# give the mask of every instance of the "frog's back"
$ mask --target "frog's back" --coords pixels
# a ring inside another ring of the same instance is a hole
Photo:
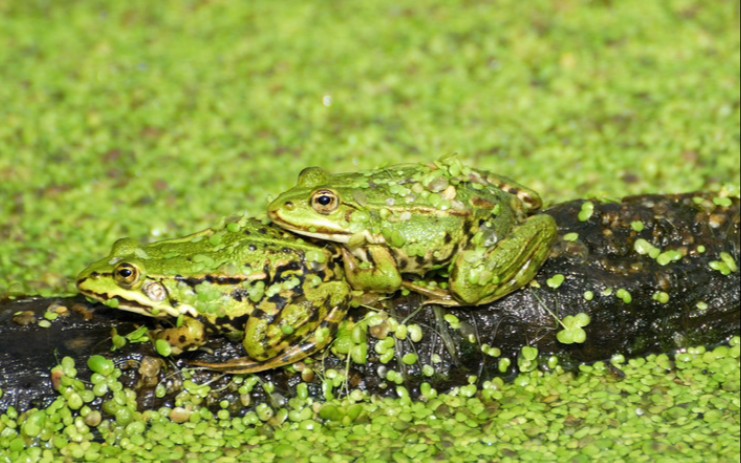
[[[402,164],[360,173],[334,174],[326,185],[336,190],[342,198],[349,201],[361,209],[409,209],[420,208],[436,212],[440,215],[454,214],[460,216],[466,216],[495,208],[498,204],[519,201],[526,212],[537,210],[540,206],[540,199],[535,192],[507,178],[485,171],[472,169],[459,164],[451,165],[441,163],[421,164]]]
[[[522,205],[524,210],[529,213],[536,211],[542,207],[542,201],[537,192],[507,177],[486,171],[472,169],[468,176],[468,181],[475,185],[482,185],[491,190],[503,192],[517,198]]]
[[[328,260],[332,254],[328,250],[312,245],[279,228],[265,224],[259,220],[250,218],[227,223],[221,226],[211,228],[180,238],[165,240],[144,246],[139,252],[146,261],[150,272],[165,275],[176,273],[182,276],[198,274],[225,272],[235,274],[249,273],[258,270],[283,266],[302,267],[309,253],[313,260],[323,261]]]

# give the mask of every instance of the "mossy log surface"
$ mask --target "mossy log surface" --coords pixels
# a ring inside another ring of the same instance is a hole
[[[343,391],[357,389],[380,395],[395,394],[396,385],[404,385],[413,396],[418,394],[423,381],[440,391],[467,384],[473,374],[479,382],[497,376],[517,375],[522,346],[538,347],[540,368],[547,369],[547,358],[555,356],[561,366],[576,370],[580,363],[609,359],[618,353],[630,358],[657,352],[672,352],[687,346],[720,344],[741,332],[740,276],[734,265],[739,261],[739,199],[718,199],[716,194],[697,193],[680,195],[648,195],[628,197],[619,202],[593,202],[593,212],[583,199],[560,204],[546,211],[558,221],[561,237],[533,284],[487,306],[450,309],[422,305],[420,296],[398,296],[385,303],[389,317],[422,327],[423,335],[419,341],[395,338],[395,357],[383,364],[374,346],[384,337],[395,335],[377,327],[369,332],[367,364],[356,364],[327,350],[311,364],[314,375],[298,372],[304,364],[258,374],[262,382],[274,385],[267,394],[264,388],[254,388],[248,403],[277,403],[296,394],[294,385],[307,381],[310,395],[323,397],[322,368],[330,368],[348,374]],[[175,359],[163,359],[154,352],[150,343],[130,344],[116,352],[111,350],[112,328],[125,335],[143,324],[153,324],[151,319],[87,303],[82,297],[73,298],[16,300],[0,303],[0,411],[11,405],[21,409],[47,406],[56,396],[50,371],[65,355],[75,359],[82,379],[90,376],[85,361],[97,353],[113,360],[123,372],[121,382],[137,391],[140,409],[174,404],[186,377],[197,383],[210,382],[211,390],[204,403],[216,408],[220,401],[229,400],[232,411],[248,409],[231,376],[196,369],[183,376],[190,359],[217,361],[242,356],[242,346],[214,335],[207,352],[190,353]],[[587,313],[592,321],[585,327],[586,340],[581,344],[561,344],[555,336],[562,328],[556,320],[580,313]],[[65,306],[70,310],[43,328],[39,323],[51,306]],[[155,397],[155,388],[161,381],[167,388],[163,397]],[[359,321],[368,309],[357,308],[349,316]],[[654,246],[653,257],[644,251],[639,238]],[[409,352],[417,355],[416,362],[401,361]],[[442,319],[446,313],[457,317],[459,324]],[[484,344],[499,349],[499,356],[483,348]],[[553,283],[559,274],[565,278],[558,287]],[[512,365],[504,369],[505,357]]]

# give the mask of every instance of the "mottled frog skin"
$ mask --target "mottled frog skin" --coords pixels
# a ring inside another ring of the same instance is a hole
[[[279,196],[268,207],[269,218],[278,226],[297,234],[341,244],[346,276],[354,289],[387,293],[395,291],[403,286],[430,295],[432,302],[448,305],[479,305],[489,303],[507,295],[531,281],[548,256],[557,234],[557,225],[549,215],[537,213],[542,201],[535,192],[495,174],[466,167],[456,160],[447,159],[428,164],[404,164],[363,172],[332,174],[314,166],[300,172],[297,185]],[[448,278],[449,289],[429,291],[414,283],[413,278],[430,276]]]
[[[141,245],[129,239],[118,240],[109,255],[86,268],[77,278],[77,286],[84,295],[113,307],[157,318],[170,318],[175,326],[154,333],[155,337],[167,340],[173,347],[173,354],[198,349],[212,332],[242,340],[248,357],[235,359],[224,363],[194,363],[211,369],[232,373],[250,373],[274,368],[298,361],[324,348],[331,341],[338,324],[344,317],[349,306],[350,290],[334,252],[328,248],[309,244],[289,233],[255,219],[236,217],[220,225],[185,237]]]

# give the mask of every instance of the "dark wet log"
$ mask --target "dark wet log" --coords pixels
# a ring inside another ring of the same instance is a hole
[[[399,381],[415,395],[423,380],[440,391],[466,384],[470,374],[481,380],[517,374],[517,358],[523,346],[537,346],[541,360],[555,354],[563,367],[573,368],[580,363],[608,359],[616,353],[631,357],[657,352],[671,352],[684,346],[721,344],[741,331],[740,276],[733,267],[739,260],[739,199],[713,201],[715,194],[689,194],[685,195],[629,197],[618,203],[595,203],[590,217],[581,200],[558,205],[547,211],[558,221],[562,237],[532,285],[488,306],[451,309],[422,306],[420,296],[392,298],[385,306],[391,318],[420,326],[424,334],[418,342],[396,335],[394,358],[384,364],[374,348],[381,337],[393,337],[387,322],[369,331],[367,364],[355,364],[326,351],[312,368],[321,373],[322,366],[344,372],[349,364],[347,387],[382,395],[393,394]],[[138,392],[140,408],[172,405],[183,384],[179,371],[190,360],[224,360],[243,355],[241,346],[217,337],[209,343],[213,353],[190,353],[176,360],[162,360],[147,343],[129,345],[119,351],[111,352],[111,328],[124,335],[153,320],[86,303],[82,298],[34,299],[0,304],[0,388],[5,392],[0,402],[0,411],[12,405],[22,409],[46,405],[55,398],[49,371],[64,355],[75,358],[81,377],[90,376],[84,362],[95,353],[113,359],[124,372],[121,381]],[[275,384],[274,394],[255,387],[250,403],[273,402],[295,394],[294,386],[302,381],[301,374],[292,368],[260,373],[261,380]],[[192,377],[197,384],[211,381],[212,391],[206,403],[213,405],[226,398],[235,410],[243,406],[231,376],[196,370]],[[580,313],[587,313],[592,320],[585,328],[586,340],[579,344],[563,344],[555,337],[562,328],[556,320]],[[53,303],[70,309],[45,329],[37,324]],[[322,397],[322,385],[319,376],[305,375],[311,395]],[[162,380],[167,386],[165,397],[155,398],[154,387]],[[418,360],[410,365],[400,360],[408,353],[417,353]],[[498,348],[498,357],[482,352],[482,345]],[[358,308],[350,316],[360,321],[368,309]],[[548,285],[559,274],[565,279],[556,289]],[[423,365],[434,365],[433,376],[423,375]],[[443,320],[445,314],[457,316],[458,324]],[[513,365],[503,369],[505,357]]]

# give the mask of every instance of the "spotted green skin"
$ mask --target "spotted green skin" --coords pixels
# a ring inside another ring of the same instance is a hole
[[[195,363],[210,369],[232,373],[250,373],[275,368],[298,361],[322,349],[328,344],[349,307],[350,289],[333,252],[326,248],[312,245],[284,231],[256,220],[242,217],[230,219],[220,226],[177,239],[166,240],[142,246],[129,239],[119,240],[114,244],[110,255],[88,266],[77,278],[77,287],[84,295],[113,307],[153,317],[172,319],[174,326],[154,333],[155,337],[167,340],[173,347],[173,354],[200,348],[212,332],[242,340],[247,356],[222,363]]]
[[[431,295],[433,302],[449,305],[481,305],[499,299],[530,282],[546,259],[557,234],[557,226],[551,216],[537,213],[542,201],[535,192],[502,177],[468,168],[455,160],[441,160],[431,164],[404,164],[365,172],[332,174],[315,167],[302,170],[295,187],[283,193],[268,206],[269,217],[276,225],[298,234],[342,244],[346,277],[355,289],[389,293],[404,287]],[[448,277],[449,290],[428,291],[405,276],[420,277],[428,275]]]

